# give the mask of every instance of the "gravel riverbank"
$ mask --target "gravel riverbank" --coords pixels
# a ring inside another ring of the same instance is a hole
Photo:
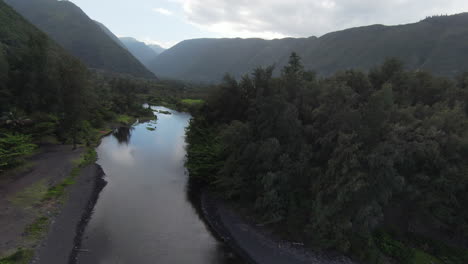
[[[236,213],[224,203],[206,193],[202,193],[201,198],[201,205],[204,216],[210,226],[224,242],[228,244],[238,254],[243,257],[249,262],[253,264],[358,264],[346,257],[330,254],[321,254],[312,252],[298,245],[285,241],[278,240],[264,230],[249,223]]]
[[[102,177],[104,174],[100,166],[94,164],[86,166],[82,169],[79,175],[76,179],[76,183],[72,185],[68,191],[68,197],[59,214],[53,221],[46,237],[36,251],[36,256],[32,263],[42,264],[67,263],[74,263],[77,251],[81,250],[80,247],[81,236],[91,214],[100,192],[105,185],[105,182]]]

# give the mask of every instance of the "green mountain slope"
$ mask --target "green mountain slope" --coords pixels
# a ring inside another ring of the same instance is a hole
[[[59,46],[49,39],[47,35],[37,29],[2,1],[0,1],[0,98],[0,113],[14,109],[30,113],[35,111],[52,112],[62,112],[65,107],[64,103],[65,97],[66,89],[84,89],[82,88],[70,88],[73,81],[67,73],[75,72],[77,77],[87,71],[85,66],[77,59],[69,55]]]
[[[196,81],[220,81],[224,73],[228,72],[237,77],[250,72],[256,67],[277,64],[275,75],[286,64],[287,58],[292,51],[296,52],[302,57],[306,69],[315,71],[320,74],[329,75],[339,70],[343,70],[352,68],[366,70],[381,64],[387,57],[396,57],[402,60],[409,69],[420,69],[429,70],[442,75],[453,76],[468,69],[468,48],[466,44],[468,40],[468,13],[451,16],[434,17],[412,24],[393,26],[374,25],[330,33],[318,38],[264,40],[258,39],[198,39],[184,41],[169,49],[155,59],[149,66],[153,72],[157,72],[158,76]]]
[[[158,53],[150,47],[143,42],[138,41],[134,38],[128,37],[124,37],[120,38],[120,40],[125,46],[139,61],[145,65],[148,65],[149,62],[155,59],[158,55]]]
[[[137,77],[154,78],[154,75],[150,72],[136,59],[126,50],[120,46],[113,40],[92,20],[79,8],[69,1],[44,0],[7,0],[6,3],[10,5],[19,13],[61,45],[68,51],[83,61],[88,67],[120,73],[129,74]]]

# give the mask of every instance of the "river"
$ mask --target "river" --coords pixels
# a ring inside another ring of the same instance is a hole
[[[185,154],[185,129],[189,123],[191,116],[186,113],[182,113],[162,107],[152,107],[154,111],[162,110],[171,112],[171,115],[159,113],[157,121],[136,124],[129,128],[119,128],[111,135],[104,138],[97,150],[99,156],[97,163],[104,169],[107,185],[101,192],[81,242],[81,249],[77,257],[77,263],[82,264],[223,264],[238,264],[243,263],[220,242],[213,235],[200,217],[191,197],[186,170],[184,166]]]

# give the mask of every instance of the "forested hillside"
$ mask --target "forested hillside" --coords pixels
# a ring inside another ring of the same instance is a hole
[[[45,32],[53,39],[73,55],[82,60],[89,67],[114,72],[128,74],[137,77],[154,78],[153,74],[126,50],[120,46],[112,39],[92,20],[79,8],[70,1],[44,0],[6,0],[5,2],[13,7],[19,13],[40,29]]]
[[[321,78],[305,70],[297,55],[293,54],[277,79],[272,77],[273,68],[260,68],[238,81],[228,76],[192,121],[188,134],[188,169],[192,178],[205,182],[215,191],[239,206],[246,208],[259,223],[294,241],[304,241],[308,247],[339,250],[367,263],[439,263],[454,264],[468,263],[468,164],[466,160],[468,152],[468,74],[461,75],[454,81],[422,71],[406,71],[399,60],[389,60],[367,73],[351,70]]]
[[[294,50],[302,57],[305,68],[327,76],[340,70],[353,69],[367,70],[382,63],[387,57],[395,57],[403,61],[408,68],[414,70],[418,69],[431,71],[438,75],[454,76],[468,69],[468,61],[464,54],[468,54],[468,48],[466,44],[468,40],[468,13],[450,16],[432,17],[413,24],[394,26],[376,25],[351,29],[327,34],[319,38],[266,40],[256,39],[199,39],[183,41],[156,58],[150,65],[150,69],[161,77],[208,82],[219,82],[225,73],[229,73],[238,78],[259,66],[277,65],[274,75],[279,76],[279,69],[287,64],[289,54]]]

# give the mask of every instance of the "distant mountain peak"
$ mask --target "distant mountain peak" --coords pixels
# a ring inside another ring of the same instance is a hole
[[[149,44],[151,45],[147,45],[157,53],[160,54],[166,50],[166,49],[160,46],[161,45],[153,44]]]
[[[157,45],[149,45],[132,37],[121,37],[120,40],[133,55],[138,59],[145,65],[147,65],[152,61],[161,53],[165,50],[161,47]]]

